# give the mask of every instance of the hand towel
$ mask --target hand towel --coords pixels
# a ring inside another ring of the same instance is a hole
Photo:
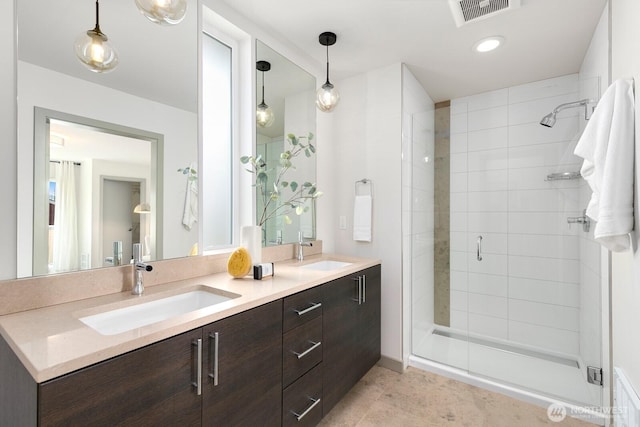
[[[592,194],[585,214],[597,222],[594,231],[594,239],[611,251],[626,251],[631,245],[629,234],[633,228],[634,149],[635,142],[634,129],[634,105],[633,80],[622,79],[616,81],[607,89],[590,119],[574,151],[576,155],[584,159],[581,174],[590,186]]]
[[[353,240],[358,241],[371,242],[372,234],[372,197],[369,195],[358,195],[355,197],[354,208],[353,233]]]
[[[183,226],[189,231],[198,218],[198,194],[197,179],[193,178],[190,172],[187,176],[187,184],[182,222]],[[194,170],[195,166],[192,162],[190,169]]]

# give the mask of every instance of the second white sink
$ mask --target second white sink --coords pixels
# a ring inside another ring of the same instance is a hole
[[[110,310],[100,313],[78,318],[84,323],[103,335],[114,335],[175,317],[184,314],[221,303],[239,297],[240,295],[224,292],[217,293],[212,291],[199,289],[121,308]]]
[[[323,271],[329,271],[345,267],[352,264],[348,262],[337,261],[333,260],[323,260],[301,266],[299,268],[307,269]]]

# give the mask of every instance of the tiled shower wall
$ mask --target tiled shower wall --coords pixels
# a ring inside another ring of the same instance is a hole
[[[451,107],[450,223],[451,305],[451,327],[495,338],[509,340],[557,352],[580,354],[580,261],[579,238],[585,234],[580,225],[567,223],[567,218],[583,215],[578,193],[582,180],[550,181],[545,179],[550,173],[580,171],[581,160],[572,154],[579,135],[579,115],[584,113],[584,109],[572,109],[561,112],[554,128],[539,126],[540,119],[560,104],[580,99],[578,74],[574,74],[452,100]],[[477,258],[478,236],[482,237],[482,261]]]

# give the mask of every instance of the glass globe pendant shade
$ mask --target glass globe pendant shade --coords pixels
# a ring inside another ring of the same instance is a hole
[[[187,6],[187,0],[135,0],[135,4],[143,15],[153,22],[162,25],[174,25],[180,23],[185,17]]]
[[[318,109],[324,112],[331,112],[337,105],[340,99],[339,91],[328,81],[317,91],[316,104]]]
[[[263,101],[261,104],[259,104],[256,110],[256,122],[258,126],[263,128],[271,126],[274,122],[275,116],[272,109]]]
[[[79,35],[76,39],[74,45],[75,54],[80,61],[90,70],[97,73],[104,73],[113,70],[118,64],[118,56],[116,51],[109,41],[107,36],[100,31],[99,26],[95,28]]]

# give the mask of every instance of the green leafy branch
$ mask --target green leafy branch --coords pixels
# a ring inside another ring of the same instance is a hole
[[[188,175],[188,180],[190,181],[194,181],[198,179],[196,169],[195,169],[190,166],[188,166],[184,168],[180,168],[176,171],[181,173],[184,175]]]
[[[270,219],[279,214],[284,215],[284,221],[288,224],[292,223],[288,214],[294,211],[297,215],[301,215],[310,209],[304,202],[321,196],[322,192],[317,190],[315,183],[305,182],[301,184],[295,181],[287,181],[283,179],[288,169],[294,169],[293,160],[302,153],[307,157],[311,157],[317,151],[312,142],[314,135],[310,133],[306,136],[296,136],[292,134],[287,134],[288,149],[280,154],[279,167],[275,168],[276,172],[276,177],[272,185],[268,185],[268,173],[275,169],[268,169],[267,165],[262,156],[242,156],[240,160],[242,164],[250,166],[246,170],[255,175],[255,186],[258,195],[261,199],[263,208],[258,219],[258,225],[262,226]],[[284,198],[286,190],[289,198]]]

